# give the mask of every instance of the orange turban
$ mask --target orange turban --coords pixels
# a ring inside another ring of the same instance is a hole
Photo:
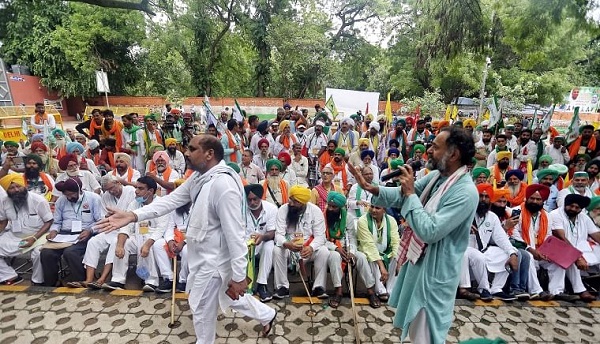
[[[438,127],[440,129],[445,128],[443,127],[448,127],[450,125],[449,121],[443,120],[439,122]]]
[[[480,195],[485,192],[486,192],[490,199],[494,198],[494,192],[493,187],[491,184],[487,183],[484,183],[476,185],[478,192]]]
[[[510,197],[510,190],[508,189],[496,189],[493,194],[493,197],[491,197],[491,201],[492,203],[496,202],[502,198],[502,197],[506,198]]]

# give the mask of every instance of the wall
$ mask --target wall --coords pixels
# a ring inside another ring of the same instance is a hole
[[[33,105],[37,102],[44,102],[44,100],[57,101],[62,105],[62,109],[58,109],[62,116],[67,116],[69,112],[67,106],[66,101],[55,92],[50,91],[40,83],[40,78],[35,76],[23,75],[11,73],[7,73],[9,84],[14,105],[19,106],[20,104],[29,105]]]

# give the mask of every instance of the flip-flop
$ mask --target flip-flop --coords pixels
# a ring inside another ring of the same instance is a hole
[[[333,308],[338,308],[341,302],[341,295],[340,295],[334,294],[336,295],[331,296],[328,303],[329,303],[329,306]]]
[[[102,284],[100,284],[97,282],[89,282],[91,283],[87,283],[87,288],[97,290],[101,290],[102,288]]]
[[[65,285],[70,288],[85,288],[84,283],[86,282],[79,282],[75,281],[73,282],[69,282]]]
[[[378,297],[382,302],[387,302],[389,298],[389,294],[387,293],[381,293],[383,294],[379,294]]]
[[[267,325],[263,326],[263,329],[262,334],[263,338],[267,338],[269,334],[273,328],[273,324],[277,316],[277,310],[274,316],[270,322]]]

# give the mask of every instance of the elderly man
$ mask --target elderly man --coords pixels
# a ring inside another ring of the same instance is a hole
[[[182,176],[185,172],[186,168],[186,164],[184,155],[178,148],[178,143],[174,138],[170,138],[165,140],[166,148],[167,155],[169,156],[169,166],[178,173]]]
[[[152,160],[156,167],[145,174],[154,180],[158,185],[157,189],[155,190],[158,196],[166,195],[173,191],[175,187],[174,181],[180,178],[180,174],[176,171],[169,165],[170,161],[168,154],[164,151],[159,151],[155,153],[154,152]]]
[[[277,159],[271,159],[266,162],[267,173],[267,177],[263,183],[263,194],[262,199],[275,205],[279,208],[284,204],[288,202],[288,196],[289,184],[280,175],[283,168],[282,163]]]
[[[572,181],[570,186],[566,187],[559,191],[556,202],[558,208],[564,208],[564,201],[567,195],[572,194],[578,194],[587,197],[591,199],[594,195],[593,191],[588,187],[589,177],[588,173],[584,171],[579,171],[574,173]]]
[[[59,166],[61,170],[66,171],[59,174],[55,182],[57,183],[75,177],[76,177],[81,181],[83,191],[93,192],[99,194],[101,190],[100,185],[94,175],[89,171],[80,169],[77,156],[73,154],[68,154],[59,160]],[[63,194],[55,187],[53,191],[53,195],[58,198]]]
[[[349,117],[347,117],[340,121],[340,128],[331,138],[336,142],[336,146],[344,151],[344,155],[350,154],[352,152],[357,148],[358,144],[358,136],[356,132],[352,129],[354,125],[354,121]]]
[[[541,170],[546,169],[553,163],[552,157],[548,155],[541,155],[538,160],[538,169],[532,171],[534,181],[531,182],[533,183],[537,177],[537,172]]]
[[[102,287],[108,290],[117,290],[124,289],[130,254],[138,254],[138,260],[136,273],[144,280],[143,291],[154,292],[158,288],[159,282],[159,278],[154,256],[154,243],[163,237],[164,232],[167,228],[168,220],[168,216],[164,215],[156,218],[128,225],[120,229],[117,236],[117,240],[115,248],[115,255],[116,259],[113,259],[113,269],[111,281],[102,285]],[[135,202],[130,203],[127,208],[128,211],[134,211],[153,202],[156,196],[157,183],[151,178],[146,176],[140,178],[136,181],[135,192]]]
[[[578,155],[587,155],[593,158],[597,156],[600,149],[600,145],[593,136],[594,126],[589,124],[580,127],[580,134],[575,141],[571,142],[566,149],[568,150],[570,159],[572,160]]]
[[[87,170],[91,172],[96,178],[100,178],[101,175],[94,161],[90,159],[85,156],[85,149],[80,143],[76,142],[71,142],[66,145],[66,150],[68,154],[72,154],[76,155],[79,162],[79,168],[82,170]]]
[[[322,211],[315,205],[308,202],[310,198],[310,189],[300,186],[293,186],[290,190],[289,202],[279,209],[277,215],[275,239],[275,245],[273,253],[273,262],[275,274],[275,286],[276,290],[273,296],[278,299],[289,297],[289,283],[287,273],[287,262],[290,255],[295,263],[299,264],[302,274],[303,262],[314,262],[315,278],[312,292],[312,296],[320,298],[327,298],[328,296],[325,291],[327,270],[327,264],[329,252],[326,246],[325,223]]]
[[[544,204],[544,209],[549,212],[557,208],[556,202],[558,195],[559,191],[555,183],[558,177],[558,172],[554,170],[550,169],[543,169],[538,171],[537,178],[537,182],[550,188],[550,194],[548,198]]]
[[[254,245],[256,257],[260,257],[258,273],[256,279],[256,291],[261,302],[269,302],[272,298],[272,294],[268,291],[267,284],[269,275],[273,266],[273,253],[276,224],[276,220],[278,209],[271,203],[262,200],[264,191],[261,185],[257,184],[251,184],[244,187],[245,192],[248,205],[245,216],[246,230],[245,240],[253,240],[252,244]]]
[[[368,166],[372,168],[373,178],[375,181],[379,181],[381,172],[379,167],[375,159],[375,152],[371,150],[366,150],[368,151],[363,151],[361,154],[361,162],[358,166],[364,167]]]
[[[338,186],[333,183],[333,179],[334,171],[330,166],[326,166],[321,173],[322,176],[321,183],[317,185],[312,189],[309,202],[318,206],[322,210],[320,211],[325,211],[327,204],[327,197],[330,191],[336,191],[343,194],[343,190]]]
[[[594,240],[596,244],[600,244],[600,232],[590,217],[581,211],[590,205],[590,198],[577,194],[568,194],[564,201],[564,206],[551,212],[549,218],[549,223],[550,230],[547,234],[547,236],[553,235],[581,251],[582,255],[572,264],[566,269],[563,268],[552,262],[548,262],[542,265],[548,269],[549,281],[549,291],[555,298],[560,299],[573,300],[569,295],[565,295],[565,276],[570,281],[574,293],[579,295],[580,299],[585,302],[595,301],[596,297],[592,295],[588,292],[583,284],[579,270],[583,271],[587,271],[591,266],[600,264],[598,257],[594,254],[588,241],[588,237]]]
[[[362,160],[361,157],[363,152],[368,151],[370,148],[370,143],[368,138],[360,138],[358,141],[358,150],[354,151],[349,154],[349,163],[350,163],[356,166],[360,164]]]
[[[243,154],[241,162],[239,166],[241,171],[240,175],[251,184],[256,184],[260,182],[265,179],[265,175],[263,171],[257,164],[253,163],[253,154],[250,149],[246,149]]]
[[[94,289],[101,289],[103,284],[106,282],[111,271],[115,255],[115,251],[118,232],[100,233],[92,237],[88,242],[86,251],[83,260],[86,271],[86,278],[82,283],[78,282],[72,282],[70,286],[77,287],[88,287]],[[108,208],[127,209],[135,200],[135,188],[130,185],[123,186],[117,177],[111,174],[108,174],[102,177],[101,182],[103,193],[101,197],[101,203],[104,213],[108,213]],[[107,251],[105,263],[100,277],[94,281],[96,271],[100,258],[101,252]]]
[[[380,129],[380,124],[377,122],[370,122],[368,132],[364,134],[364,137],[368,139],[370,144],[370,149],[377,154],[379,153],[380,149],[380,147],[386,145],[384,144],[386,143],[382,142],[382,138],[385,135],[379,134],[381,127]]]
[[[141,177],[140,172],[136,170],[131,167],[131,156],[125,153],[115,153],[114,157],[115,161],[115,169],[111,172],[109,174],[117,178],[121,184],[126,185],[135,185],[136,180]]]
[[[500,151],[495,154],[496,158],[497,158],[497,162],[490,167],[489,166],[490,174],[492,179],[492,183],[496,183],[498,185],[504,186],[506,182],[506,173],[512,169],[510,166],[511,153],[507,151]]]
[[[519,205],[525,201],[525,195],[527,184],[523,182],[524,174],[520,169],[514,169],[507,172],[505,176],[507,182],[505,188],[509,190],[510,194],[507,199],[511,207],[514,207]]]
[[[333,184],[346,192],[347,192],[355,181],[353,177],[348,172],[347,164],[344,160],[346,153],[343,149],[338,147],[334,150],[333,159],[327,166],[331,167],[334,173],[333,178]]]
[[[295,134],[291,133],[291,128],[289,120],[284,120],[279,123],[278,128],[280,135],[277,137],[273,153],[277,155],[281,152],[285,152],[289,154],[291,152],[293,144],[298,142],[298,139]]]
[[[29,254],[32,261],[32,283],[39,284],[43,283],[43,275],[40,257],[40,250],[43,238],[53,222],[53,216],[48,203],[44,197],[27,190],[23,177],[17,174],[10,174],[0,178],[0,185],[7,195],[0,204],[0,285],[12,285],[20,283],[23,279],[3,258],[19,256],[25,254]]]
[[[45,246],[41,250],[41,260],[44,277],[44,285],[54,287],[58,283],[59,263],[61,256],[67,263],[71,272],[68,277],[73,281],[82,281],[86,277],[82,262],[88,241],[94,233],[94,224],[104,216],[101,204],[101,197],[95,193],[83,189],[82,181],[75,175],[65,180],[57,182],[55,188],[62,194],[55,203],[54,220],[47,236],[47,240],[56,244]]]
[[[289,186],[296,185],[297,178],[296,174],[294,170],[289,168],[291,164],[292,160],[290,154],[285,151],[281,151],[277,157],[281,163],[282,169],[280,174],[281,178],[287,182]]]
[[[30,145],[31,154],[39,156],[44,164],[43,170],[55,179],[59,171],[58,160],[52,157],[51,154],[48,154],[48,147],[41,142],[35,142]]]
[[[23,157],[25,154],[19,151],[20,146],[17,142],[13,141],[5,141],[3,145],[6,150],[6,152],[1,154],[2,162],[3,163],[6,161],[7,157]]]
[[[253,159],[253,163],[257,165],[265,175],[268,175],[268,171],[266,165],[267,161],[272,158],[272,154],[269,152],[270,142],[265,138],[258,141],[257,146],[259,149],[258,153],[254,153]]]
[[[53,200],[52,192],[54,188],[54,181],[51,176],[41,171],[45,167],[41,159],[38,155],[30,154],[24,157],[25,169],[24,173],[22,176],[27,190],[42,196],[48,201]],[[7,159],[0,170],[0,178],[10,174],[15,174],[10,172],[10,167],[12,164],[12,159]]]
[[[294,171],[296,175],[296,179],[292,185],[298,185],[309,186],[307,178],[309,171],[309,163],[308,158],[302,155],[302,145],[299,143],[294,143],[292,147],[293,154],[291,162],[290,169]]]
[[[369,185],[361,175],[350,165],[350,170],[362,187],[375,195],[372,200],[375,205],[398,208],[410,227],[403,232],[403,248],[414,247],[405,257],[401,255],[399,264],[403,266],[400,271],[389,304],[393,307],[397,307],[394,323],[403,328],[402,339],[408,335],[414,343],[440,343],[445,340],[452,320],[455,293],[458,286],[461,262],[468,243],[468,235],[477,204],[477,191],[465,166],[472,160],[475,150],[473,139],[462,129],[455,127],[444,128],[435,138],[428,155],[428,167],[432,172],[415,183],[412,168],[408,165],[400,167],[402,171],[400,192],[398,187],[381,187]]]
[[[227,163],[232,162],[236,163],[240,163],[242,159],[243,146],[241,137],[240,136],[241,129],[236,119],[231,119],[227,121],[227,128],[224,132],[221,138],[221,143],[224,149],[225,153],[225,160]]]
[[[352,212],[357,219],[363,216],[366,212],[371,203],[372,194],[364,189],[357,183],[352,186],[348,194],[348,210]],[[366,183],[372,184],[375,179],[372,169],[372,166],[364,166],[361,170],[362,174],[365,179]]]
[[[473,180],[476,185],[486,183],[488,182],[490,175],[490,170],[484,167],[475,167],[472,172],[472,174]]]
[[[321,155],[326,149],[328,144],[328,140],[327,135],[323,133],[323,128],[325,125],[325,123],[321,121],[316,121],[314,127],[314,132],[308,135],[305,145],[307,149],[309,157],[314,160],[318,159]]]
[[[259,155],[262,151],[260,143],[261,140],[264,139],[267,141],[267,152],[273,155],[273,148],[275,144],[273,137],[269,132],[268,121],[264,120],[264,121],[260,122],[257,127],[257,131],[252,137],[249,148],[253,151],[255,157]],[[257,165],[262,166],[258,162]]]

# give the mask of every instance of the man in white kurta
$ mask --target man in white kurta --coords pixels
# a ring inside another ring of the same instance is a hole
[[[557,197],[556,202],[557,208],[563,208],[565,198],[570,194],[578,194],[587,197],[591,199],[594,195],[593,191],[588,187],[589,180],[589,176],[587,172],[583,171],[578,171],[574,173],[571,185],[560,190]]]
[[[353,214],[357,219],[364,215],[371,202],[372,195],[369,191],[363,190],[358,183],[352,186],[348,194],[348,211],[353,213]],[[372,183],[374,179],[374,175],[371,166],[366,166],[362,168],[362,174],[365,179],[368,183]]]

